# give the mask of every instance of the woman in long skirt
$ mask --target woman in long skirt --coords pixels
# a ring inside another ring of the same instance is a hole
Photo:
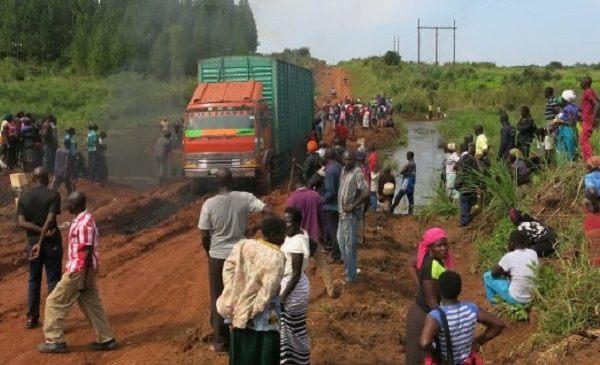
[[[310,288],[309,282],[305,272],[310,255],[310,246],[308,234],[300,228],[302,218],[301,213],[297,208],[288,207],[285,211],[284,218],[286,225],[286,240],[281,248],[286,258],[285,270],[281,285],[280,299],[282,303],[282,311],[280,331],[280,364],[290,364],[301,365],[310,363],[310,347],[306,322]]]

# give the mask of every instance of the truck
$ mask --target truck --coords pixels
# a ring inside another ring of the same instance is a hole
[[[185,110],[183,142],[185,177],[195,179],[197,183],[214,177],[217,170],[225,167],[231,169],[234,179],[246,179],[252,181],[260,192],[269,193],[273,179],[281,179],[289,170],[292,157],[302,149],[312,128],[314,95],[313,76],[310,70],[272,58],[259,56],[233,56],[200,60],[198,66],[198,84]]]

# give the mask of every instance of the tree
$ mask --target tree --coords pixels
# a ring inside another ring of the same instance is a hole
[[[384,62],[388,65],[399,65],[401,61],[401,57],[400,56],[397,52],[393,51],[389,51],[388,50],[384,56]]]

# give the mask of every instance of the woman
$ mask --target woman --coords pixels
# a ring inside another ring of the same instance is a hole
[[[515,230],[510,233],[508,248],[509,252],[503,256],[495,267],[490,271],[484,273],[483,278],[486,292],[486,296],[492,305],[497,304],[497,296],[503,301],[511,305],[520,304],[527,304],[533,299],[532,292],[534,285],[532,280],[535,275],[533,266],[537,266],[539,262],[537,254],[534,250],[527,248],[529,239],[527,235],[524,231]]]
[[[442,303],[438,309],[432,311],[427,315],[424,327],[419,340],[422,348],[429,353],[435,353],[436,351],[433,346],[434,338],[438,339],[439,346],[437,350],[438,360],[453,364],[463,364],[467,360],[479,355],[475,353],[485,343],[499,335],[505,327],[503,321],[493,314],[484,310],[473,303],[458,300],[462,286],[460,274],[450,271],[446,271],[440,275],[439,284]],[[476,326],[478,322],[486,327],[485,331],[475,338]],[[452,355],[452,361],[448,362],[450,355]]]
[[[530,113],[530,109],[526,106],[521,106],[521,118],[517,125],[518,135],[517,142],[517,146],[523,153],[525,157],[529,156],[530,147],[533,140],[536,129],[535,123]]]
[[[419,336],[422,331],[427,313],[438,307],[439,301],[439,289],[438,280],[441,274],[447,269],[453,269],[453,260],[448,251],[447,235],[445,231],[440,228],[431,228],[425,232],[423,239],[419,245],[417,255],[412,261],[409,267],[409,274],[417,284],[417,292],[416,303],[412,305],[408,312],[407,319],[407,330],[405,338],[405,365],[419,365],[423,364],[425,354],[419,344]]]
[[[284,274],[281,284],[281,290],[280,299],[282,304],[281,331],[280,364],[310,364],[310,347],[306,322],[310,287],[308,279],[305,273],[310,255],[310,246],[308,233],[301,229],[302,216],[299,210],[289,206],[285,211],[284,218],[286,225],[286,238],[281,250],[285,256],[285,267]]]
[[[509,209],[509,218],[517,228],[517,230],[526,233],[529,239],[528,247],[536,252],[539,258],[551,255],[555,252],[556,235],[553,229],[541,223],[533,218],[529,215],[514,208]]]
[[[574,102],[576,98],[576,93],[572,90],[565,90],[562,94],[562,111],[556,115],[557,117],[554,123],[558,128],[557,143],[557,150],[561,159],[564,161],[574,161],[576,154],[576,145],[577,141],[576,136],[576,128],[579,115],[579,108]]]
[[[528,183],[531,181],[530,176],[530,170],[523,159],[523,155],[521,151],[516,148],[512,148],[509,153],[509,159],[510,165],[518,186],[520,186]]]
[[[458,199],[458,193],[455,187],[456,177],[456,165],[460,158],[456,150],[456,145],[453,143],[449,143],[446,147],[446,151],[447,155],[445,161],[445,172],[446,194],[448,198],[454,200]]]

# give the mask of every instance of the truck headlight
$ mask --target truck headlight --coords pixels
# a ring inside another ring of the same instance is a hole
[[[252,157],[250,158],[242,158],[241,161],[241,165],[244,166],[255,166],[256,164],[256,158]]]

